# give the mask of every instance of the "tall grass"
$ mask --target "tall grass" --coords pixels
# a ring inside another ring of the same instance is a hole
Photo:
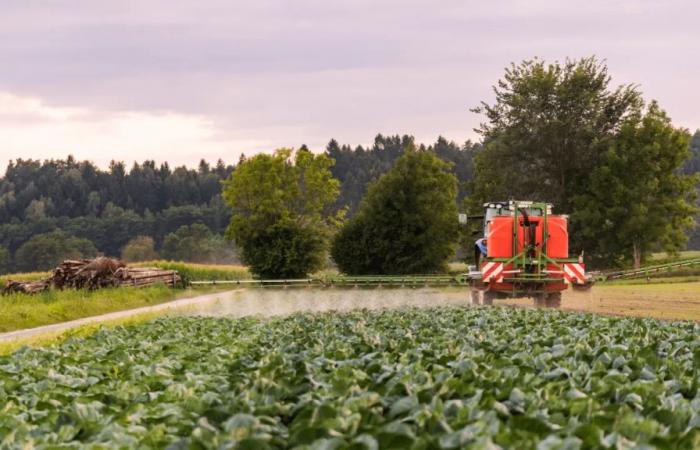
[[[37,281],[51,276],[51,272],[27,272],[25,273],[17,273],[1,275],[0,278],[0,290],[3,288],[8,280],[23,281]]]
[[[35,295],[16,293],[0,296],[0,332],[5,332],[63,322],[96,315],[161,303],[182,297],[212,290],[207,288],[189,289],[174,289],[159,285],[138,289],[129,287],[100,289],[95,291],[79,290],[59,290],[51,289]],[[197,264],[167,261],[151,261],[135,264],[141,266],[159,267],[164,269],[177,270],[181,275],[185,284],[193,280],[234,280],[250,278],[250,274],[245,267],[234,265],[219,265]],[[47,271],[33,273],[19,273],[0,276],[0,291],[8,280],[31,281],[43,279],[51,275]]]
[[[34,295],[16,293],[0,296],[0,332],[5,332],[63,322],[111,312],[158,304],[180,297],[191,295],[195,291],[174,289],[161,285],[138,289],[129,287],[117,288],[107,288],[93,291],[81,290],[50,290]]]
[[[204,264],[190,263],[159,260],[155,261],[149,261],[135,264],[141,266],[158,267],[163,269],[176,270],[179,272],[186,286],[190,281],[205,280],[213,280],[217,281],[226,280],[233,280],[250,279],[251,275],[247,268],[241,265],[226,265]]]

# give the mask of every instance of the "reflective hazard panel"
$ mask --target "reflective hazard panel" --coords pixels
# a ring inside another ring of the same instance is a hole
[[[584,284],[586,280],[585,275],[585,269],[583,263],[566,263],[563,265],[564,271],[564,275],[568,283]]]
[[[502,279],[502,275],[504,268],[503,263],[497,262],[488,262],[481,266],[482,280],[486,282],[493,280],[498,280]]]

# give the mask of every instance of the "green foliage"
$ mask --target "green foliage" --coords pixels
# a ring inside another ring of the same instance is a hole
[[[351,274],[391,274],[432,273],[446,270],[447,261],[454,253],[458,237],[457,210],[456,204],[457,182],[448,164],[442,161],[431,152],[408,149],[391,170],[371,186],[357,214],[345,224],[333,243],[332,254],[333,258],[343,272]]]
[[[592,57],[549,64],[537,59],[511,65],[494,88],[497,100],[491,105],[484,102],[474,111],[485,114],[486,120],[477,131],[483,136],[485,149],[476,159],[475,204],[501,199],[518,198],[552,202],[562,211],[570,213],[573,196],[586,191],[589,173],[596,167],[601,153],[627,118],[638,115],[642,104],[641,96],[633,86],[622,86],[612,89],[606,65]]]
[[[130,240],[122,250],[121,259],[127,262],[133,262],[153,260],[158,259],[158,255],[154,248],[155,244],[154,240],[149,236],[138,236]]]
[[[171,270],[177,270],[180,274],[185,285],[191,281],[204,280],[218,281],[223,280],[239,280],[252,278],[247,267],[238,265],[202,264],[167,261],[148,261],[142,265]]]
[[[238,236],[245,236],[244,240],[239,240],[245,260],[251,271],[261,278],[266,279],[284,279],[301,278],[322,268],[324,264],[327,251],[327,243],[322,234],[309,227],[304,227],[289,219],[281,219],[264,228],[238,228]]]
[[[97,256],[97,250],[93,244],[88,240],[70,235],[60,230],[52,232],[36,235],[20,247],[17,251],[14,258],[16,269],[21,271],[46,270],[51,270],[64,259],[70,259],[91,258]]]
[[[107,171],[100,170],[90,161],[77,161],[70,156],[65,160],[34,161],[20,159],[10,162],[4,175],[0,179],[0,244],[13,253],[23,244],[35,235],[61,229],[67,233],[89,239],[104,254],[118,256],[125,245],[138,235],[152,236],[158,248],[165,235],[176,231],[180,226],[203,222],[215,233],[222,234],[230,219],[230,213],[220,196],[220,181],[228,177],[233,168],[220,161],[213,168],[203,161],[196,170],[180,167],[172,169],[165,163],[158,166],[152,161],[136,164],[129,170],[121,162],[113,162]]]
[[[690,156],[686,161],[683,166],[683,172],[690,175],[691,174],[700,173],[700,129],[698,129],[693,135],[690,141]]]
[[[341,181],[341,187],[340,194],[334,206],[337,209],[347,208],[349,214],[353,215],[357,210],[370,184],[392,168],[394,163],[404,152],[406,148],[417,146],[418,148],[432,151],[441,159],[452,164],[451,168],[459,183],[458,197],[461,201],[468,193],[469,184],[473,178],[473,157],[481,148],[481,144],[468,141],[461,145],[440,136],[435,143],[426,146],[422,144],[417,145],[413,136],[403,135],[386,136],[379,134],[375,138],[372,147],[341,145],[334,139],[329,142],[326,148],[326,154],[336,161],[331,170],[334,177]]]
[[[638,263],[643,254],[660,246],[672,250],[682,249],[686,241],[683,231],[687,231],[690,198],[684,183],[676,174],[683,162],[678,157],[687,157],[687,138],[683,138],[686,148],[681,151],[678,138],[659,131],[636,131],[642,120],[644,102],[636,86],[629,85],[612,88],[606,65],[595,57],[549,64],[537,59],[511,65],[495,87],[496,101],[492,104],[484,103],[474,111],[485,114],[486,120],[478,130],[484,138],[484,149],[476,158],[476,175],[471,206],[476,208],[485,201],[512,199],[529,199],[552,202],[558,212],[571,214],[570,245],[573,255],[583,250],[595,257],[590,262],[605,265],[618,263],[625,258],[632,258],[631,238],[639,242],[635,254]],[[631,145],[643,145],[649,152],[639,155],[643,161],[633,162]],[[667,119],[650,110],[644,120],[671,125]],[[650,197],[642,199],[641,179],[650,182],[649,188],[657,191]],[[691,174],[695,164],[691,157],[682,169]],[[640,229],[649,226],[653,228],[644,239],[639,237]],[[655,166],[649,154],[666,159]],[[576,209],[586,202],[583,213]],[[613,204],[614,208],[606,209],[606,204]],[[637,209],[627,213],[628,207]],[[624,151],[624,156],[613,156]]]
[[[260,154],[240,163],[224,187],[224,198],[233,209],[233,216],[226,235],[241,249],[243,260],[256,275],[266,278],[279,278],[302,277],[321,268],[325,260],[329,237],[337,222],[337,217],[328,215],[328,209],[338,196],[339,184],[329,171],[334,161],[325,155],[315,155],[307,150],[298,150],[293,157],[291,149],[279,149],[272,155]]]
[[[213,234],[206,225],[200,223],[196,223],[189,226],[182,226],[174,233],[168,234],[164,239],[161,251],[163,257],[172,260],[206,263],[233,263],[238,262],[238,256],[231,243],[227,242],[222,236]]]
[[[0,245],[0,275],[7,273],[11,270],[12,259],[10,253],[8,249]]]
[[[117,288],[107,288],[93,291],[79,290],[50,290],[34,295],[15,293],[7,295],[0,295],[0,332],[6,332],[31,328],[119,311],[158,304],[186,295],[192,295],[191,291],[176,290],[165,286],[153,286],[139,289],[121,287]],[[13,277],[11,279],[28,279],[23,276]]]
[[[621,265],[631,260],[634,267],[639,267],[647,255],[658,248],[674,253],[684,249],[687,238],[685,232],[694,226],[694,215],[698,210],[693,207],[695,198],[695,186],[700,180],[700,176],[681,175],[680,169],[689,156],[689,136],[686,130],[673,128],[670,119],[653,101],[643,118],[628,121],[622,126],[618,136],[609,146],[607,151],[601,156],[599,165],[592,171],[588,192],[576,198],[577,207],[573,216],[588,243],[587,249],[594,258],[609,264]]]
[[[171,168],[166,163],[158,165],[150,160],[129,168],[120,162],[113,162],[107,170],[101,170],[92,163],[69,157],[65,160],[36,161],[32,160],[18,160],[10,163],[4,176],[0,178],[0,246],[5,246],[12,254],[24,243],[35,235],[53,231],[59,228],[70,234],[91,240],[100,252],[112,256],[119,256],[129,241],[141,235],[154,237],[155,248],[160,248],[165,237],[181,228],[199,222],[204,223],[213,233],[222,235],[230,221],[231,212],[221,197],[220,181],[228,177],[234,167],[219,161],[214,167],[202,161],[197,169]],[[369,183],[388,171],[408,143],[415,142],[412,136],[378,136],[370,148],[341,146],[332,140],[325,153],[337,162],[331,168],[332,175],[341,181],[340,193],[329,212],[355,211]],[[461,146],[440,137],[430,148],[441,158],[454,163],[453,170],[459,180],[459,197],[465,196],[467,183],[472,177],[472,156],[479,145],[468,142]]]
[[[108,204],[135,211],[139,215],[159,212],[173,206],[198,205],[210,203],[220,192],[219,182],[227,177],[234,168],[219,161],[214,168],[202,160],[196,170],[184,167],[170,168],[166,162],[157,167],[155,161],[146,161],[141,164],[135,163],[129,171],[122,162],[112,162],[108,171],[101,170],[89,161],[77,161],[70,155],[64,160],[46,160],[18,159],[9,163],[4,175],[0,180],[0,223],[9,222],[13,219],[35,219],[43,216],[66,217],[98,216]]]
[[[356,449],[387,448],[519,448],[657,448],[694,449],[700,442],[700,405],[697,399],[697,326],[691,322],[672,322],[519,309],[454,308],[295,315],[274,320],[170,317],[146,324],[102,330],[89,337],[71,339],[59,346],[22,350],[0,360],[0,434],[18,448],[70,446],[152,448],[328,448]]]

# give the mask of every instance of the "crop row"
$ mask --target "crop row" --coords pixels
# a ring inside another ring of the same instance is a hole
[[[446,307],[442,308],[291,316],[272,320],[187,317],[161,319],[147,324],[101,331],[87,338],[70,340],[57,347],[24,350],[0,359],[0,448],[81,447],[88,444],[106,448],[282,448],[364,449],[389,448],[629,448],[646,445],[662,448],[696,448],[700,443],[700,400],[697,396],[700,330],[695,324],[518,309]]]

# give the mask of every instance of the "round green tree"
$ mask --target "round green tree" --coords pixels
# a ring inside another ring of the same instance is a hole
[[[89,240],[70,235],[60,230],[36,235],[19,247],[15,255],[15,262],[18,269],[22,271],[32,271],[36,270],[43,271],[52,269],[64,259],[70,259],[91,258],[96,256],[98,252],[93,243]]]
[[[224,198],[233,209],[233,215],[226,234],[240,248],[242,259],[254,274],[264,278],[284,278],[303,277],[323,267],[328,250],[330,237],[337,224],[337,217],[327,214],[339,193],[339,183],[331,174],[332,159],[323,154],[316,155],[307,150],[301,149],[294,153],[291,149],[279,149],[273,155],[259,154],[240,163],[224,185]]]
[[[158,255],[154,248],[156,246],[153,238],[149,236],[137,236],[129,241],[122,250],[121,259],[127,262],[133,262],[154,260],[158,259]]]
[[[457,205],[457,181],[448,164],[429,151],[418,151],[410,147],[396,162],[393,168],[370,186],[357,214],[347,222],[335,238],[332,249],[333,258],[343,272],[351,274],[407,274],[434,273],[444,271],[449,258],[454,254],[458,239]]]

